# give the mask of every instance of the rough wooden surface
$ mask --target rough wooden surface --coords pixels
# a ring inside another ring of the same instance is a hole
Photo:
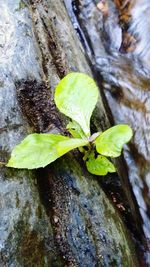
[[[88,173],[83,165],[81,157],[77,152],[73,152],[44,169],[37,171],[39,172],[8,169],[3,167],[1,172],[0,187],[1,194],[0,199],[1,210],[0,217],[0,248],[1,252],[0,265],[13,267],[28,266],[82,266],[86,267],[103,266],[124,266],[137,267],[138,263],[134,245],[129,233],[116,210],[103,191],[97,179]],[[90,68],[83,53],[83,49],[74,31],[63,3],[57,0],[33,1],[28,4],[23,1],[10,1],[0,4],[0,26],[4,34],[0,39],[1,44],[0,49],[0,71],[1,75],[0,86],[1,124],[0,129],[1,161],[6,161],[9,157],[12,148],[30,132],[65,132],[64,128],[66,124],[64,117],[56,110],[53,101],[53,95],[54,89],[60,78],[70,71],[80,71],[92,75]],[[93,119],[93,128],[104,128],[109,124],[101,98],[99,100]]]
[[[149,124],[150,117],[149,114],[149,86],[150,82],[149,73],[149,48],[149,35],[145,33],[149,31],[149,17],[145,10],[149,11],[149,1],[134,1],[135,5],[130,11],[132,15],[130,25],[128,25],[129,29],[125,27],[124,30],[119,26],[119,14],[114,3],[115,1],[107,0],[108,6],[108,15],[106,16],[95,6],[99,1],[76,0],[72,6],[72,1],[65,1],[68,10],[73,22],[76,17],[76,28],[79,27],[84,35],[85,43],[87,39],[91,49],[85,48],[86,53],[89,57],[92,65],[97,75],[97,79],[101,84],[101,88],[107,100],[115,124],[121,123],[125,123],[130,125],[134,131],[134,135],[131,142],[124,150],[125,165],[121,162],[117,160],[118,169],[123,189],[125,192],[135,220],[132,230],[136,225],[137,229],[143,228],[143,234],[141,231],[142,241],[139,243],[145,244],[144,252],[146,261],[150,264],[150,220],[149,216],[150,212],[149,191],[150,162],[149,143],[150,145]],[[134,36],[137,40],[136,50],[126,54],[120,53],[123,40],[123,32],[127,30],[131,37]],[[106,189],[113,185],[113,179],[110,179],[109,185]],[[125,2],[130,7],[130,1],[120,1],[120,3]],[[127,16],[129,14],[128,9],[124,9]],[[124,10],[120,9],[121,13]],[[141,220],[139,215],[141,215]]]

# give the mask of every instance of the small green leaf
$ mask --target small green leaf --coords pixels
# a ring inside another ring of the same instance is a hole
[[[123,145],[130,141],[131,137],[132,139],[133,132],[132,134],[132,129],[127,125],[119,125],[112,127],[105,131],[95,140],[96,148],[97,152],[105,156],[114,157],[114,158],[120,156]]]
[[[13,149],[11,157],[7,165],[8,167],[21,168],[34,169],[42,167],[44,167],[71,150],[77,147],[86,145],[88,142],[87,140],[75,139],[56,134],[31,134],[26,137],[22,142]]]
[[[116,172],[116,170],[113,164],[105,157],[101,155],[99,155],[95,160],[94,153],[91,153],[88,159],[88,161],[86,161],[86,165],[89,172],[93,174],[98,175],[104,176],[105,175],[109,172],[111,173]]]
[[[56,88],[55,95],[55,102],[58,109],[64,114],[69,117],[73,120],[77,122],[83,130],[86,136],[90,137],[90,119],[98,99],[98,89],[93,79],[88,76],[88,75],[81,73],[70,73],[61,80]]]
[[[71,134],[74,138],[82,138],[82,139],[86,138],[86,137],[83,131],[78,123],[74,121],[70,121],[67,126],[68,127],[66,127]]]
[[[65,154],[71,150],[78,147],[78,148],[81,147],[88,145],[88,143],[89,143],[87,139],[80,139],[70,138],[69,140],[65,141],[59,142],[57,146],[57,151],[59,155],[60,156],[61,156]]]

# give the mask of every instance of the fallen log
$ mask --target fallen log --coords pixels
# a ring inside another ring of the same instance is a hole
[[[17,267],[24,266],[82,266],[86,267],[99,266],[139,266],[135,245],[128,230],[122,220],[118,212],[114,207],[102,189],[97,178],[89,174],[83,165],[80,155],[75,151],[58,160],[46,168],[38,171],[16,170],[2,167],[0,184],[1,204],[0,223],[1,227],[0,242],[0,265]],[[2,113],[1,118],[1,134],[0,138],[1,150],[1,161],[7,161],[13,147],[23,139],[30,132],[65,132],[66,119],[60,115],[53,102],[54,89],[60,78],[70,71],[78,71],[87,73],[92,76],[92,72],[84,55],[82,47],[74,31],[63,3],[57,0],[41,1],[32,1],[28,4],[23,1],[17,1],[13,3],[8,0],[0,4],[1,19],[0,26],[4,34],[0,38],[1,63],[0,67],[1,79],[0,101]],[[101,98],[93,115],[93,128],[101,129],[108,126],[109,122]]]

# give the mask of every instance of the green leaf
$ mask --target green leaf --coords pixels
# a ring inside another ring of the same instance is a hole
[[[68,127],[66,127],[71,134],[74,138],[82,138],[82,139],[86,138],[86,137],[83,131],[78,123],[74,121],[70,121],[67,126]]]
[[[86,139],[81,139],[69,138],[69,140],[65,141],[59,142],[57,146],[57,151],[60,157],[61,156],[65,154],[71,150],[78,147],[78,148],[84,146],[88,145],[89,141]]]
[[[111,173],[116,172],[116,170],[113,164],[105,157],[101,155],[99,155],[95,160],[94,153],[91,153],[86,164],[88,171],[93,174],[98,175],[104,176],[105,175],[109,172]]]
[[[44,167],[71,150],[77,147],[86,145],[88,142],[87,140],[75,139],[59,135],[53,134],[31,134],[26,137],[21,143],[14,148],[12,152],[11,157],[7,165],[8,167],[21,168],[34,169],[42,167]]]
[[[69,117],[73,120],[77,122],[83,130],[86,136],[90,137],[90,119],[98,99],[98,89],[93,79],[91,78],[87,75],[82,73],[76,73],[78,72],[74,73],[71,73],[66,76],[61,80],[56,88],[55,95],[55,102],[58,109],[64,114]]]
[[[132,134],[132,129],[127,125],[119,125],[112,127],[105,131],[95,140],[96,148],[97,152],[105,156],[116,157],[120,156],[123,145],[130,141],[131,137],[132,139],[133,132]]]

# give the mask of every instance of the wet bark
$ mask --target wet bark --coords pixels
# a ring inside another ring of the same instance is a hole
[[[15,170],[2,167],[0,183],[0,203],[1,207],[0,220],[1,231],[0,238],[0,265],[16,267],[25,266],[82,266],[86,267],[101,266],[139,266],[135,246],[130,233],[123,222],[120,215],[105,194],[96,178],[89,174],[84,167],[80,154],[75,151],[60,159],[45,169],[37,171]],[[29,132],[65,132],[66,119],[56,109],[53,100],[54,89],[60,78],[71,71],[79,71],[87,73],[92,76],[92,72],[84,55],[82,47],[75,33],[62,1],[55,0],[39,1],[7,1],[0,4],[0,24],[3,34],[0,38],[0,64],[1,79],[0,84],[0,103],[2,112],[1,116],[0,141],[1,149],[0,153],[1,161],[7,161],[13,147],[23,139]],[[109,126],[109,122],[101,98],[100,98],[92,120],[92,130],[99,130]]]
[[[149,97],[149,85],[150,81],[149,76],[149,51],[148,47],[149,43],[147,31],[149,31],[149,16],[145,14],[145,10],[149,10],[149,1],[114,1],[108,0],[103,2],[107,3],[108,10],[107,14],[95,6],[99,1],[89,0],[76,0],[74,1],[65,1],[65,3],[73,23],[76,21],[75,27],[80,33],[80,39],[84,40],[83,46],[96,75],[97,80],[100,84],[104,104],[107,102],[109,106],[105,105],[105,108],[114,116],[110,117],[111,121],[116,124],[121,123],[125,123],[130,125],[134,131],[134,135],[130,144],[124,150],[124,159],[120,159],[116,162],[122,186],[135,219],[134,224],[130,222],[129,224],[133,231],[136,225],[137,229],[143,228],[142,239],[141,243],[145,246],[144,251],[146,260],[149,266],[150,262],[149,258],[150,252],[150,226],[149,182],[150,156],[149,149],[149,109],[148,105]],[[112,193],[118,190],[116,181],[112,177],[106,181],[102,179],[102,183],[106,192]],[[127,34],[131,42],[127,42],[126,54],[122,53],[122,48],[124,41],[124,34]],[[134,47],[133,39],[136,40],[136,47]],[[116,8],[116,2],[120,5]],[[132,3],[136,4],[133,9]],[[130,18],[130,22],[126,18]],[[121,14],[126,16],[120,16]]]

